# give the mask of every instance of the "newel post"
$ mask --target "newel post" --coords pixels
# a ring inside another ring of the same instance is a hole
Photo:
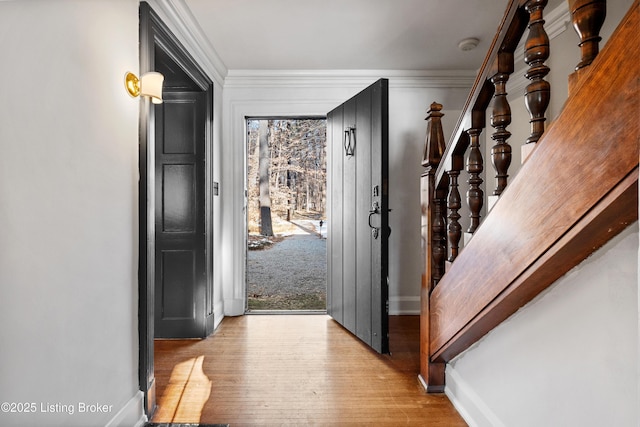
[[[441,120],[442,116],[442,105],[434,102],[427,113],[427,130],[422,165],[426,169],[421,178],[421,196],[422,214],[421,231],[424,262],[421,289],[420,340],[420,371],[419,380],[427,392],[444,392],[445,363],[432,363],[430,357],[430,322],[429,299],[431,292],[444,273],[444,261],[446,254],[445,222],[444,218],[446,189],[436,189],[435,174],[446,148]]]

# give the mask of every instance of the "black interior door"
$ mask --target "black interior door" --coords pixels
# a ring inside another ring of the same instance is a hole
[[[164,103],[156,108],[155,127],[156,131],[155,166],[155,238],[156,285],[155,290],[155,338],[193,338],[206,336],[205,325],[206,278],[205,189],[205,145],[206,103],[205,92],[166,92],[164,96]]]
[[[327,250],[328,262],[327,312],[339,323],[379,353],[388,353],[388,210],[388,80],[381,79],[329,113],[327,117],[329,162],[328,186],[330,197]]]

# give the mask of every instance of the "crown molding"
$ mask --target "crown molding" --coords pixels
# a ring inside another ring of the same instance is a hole
[[[183,0],[146,0],[153,9],[173,32],[209,76],[214,81],[223,86],[228,70],[210,42],[206,37],[202,29],[190,10]]]
[[[350,87],[357,88],[371,83],[380,78],[388,78],[390,88],[470,88],[473,84],[478,71],[462,70],[286,70],[247,70],[241,69],[229,70],[223,62],[206,36],[184,0],[146,0],[166,23],[213,80],[225,88],[269,88]],[[567,4],[563,2],[547,14],[545,28],[551,40],[564,32],[571,24],[571,18]],[[510,93],[522,92],[529,82],[523,75],[526,67],[522,66],[517,73],[513,73],[509,86]],[[514,61],[517,65],[523,63],[525,39],[522,39],[516,51]]]
[[[294,87],[298,88],[319,87],[361,87],[381,78],[389,78],[389,87],[402,88],[470,88],[474,81],[477,71],[425,71],[403,70],[229,70],[225,82],[225,88],[263,88]]]

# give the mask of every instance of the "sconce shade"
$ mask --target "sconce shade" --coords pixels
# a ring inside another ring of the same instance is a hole
[[[141,95],[151,97],[153,103],[157,104],[162,103],[162,92],[164,76],[160,73],[156,72],[148,72],[141,76],[141,82],[140,87]]]
[[[150,97],[154,104],[158,104],[162,103],[162,90],[164,77],[161,73],[155,72],[149,72],[142,75],[140,79],[134,74],[128,71],[125,76],[125,87],[130,96],[134,97],[141,96],[139,95]]]

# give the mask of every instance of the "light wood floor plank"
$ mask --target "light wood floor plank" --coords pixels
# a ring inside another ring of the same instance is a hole
[[[233,426],[314,425],[376,425],[467,426],[445,395],[427,395],[418,383],[419,363],[419,316],[394,316],[390,318],[391,355],[378,355],[326,315],[248,315],[235,318],[227,317],[212,336],[203,340],[156,340],[155,360],[158,406],[153,422],[229,423]]]

